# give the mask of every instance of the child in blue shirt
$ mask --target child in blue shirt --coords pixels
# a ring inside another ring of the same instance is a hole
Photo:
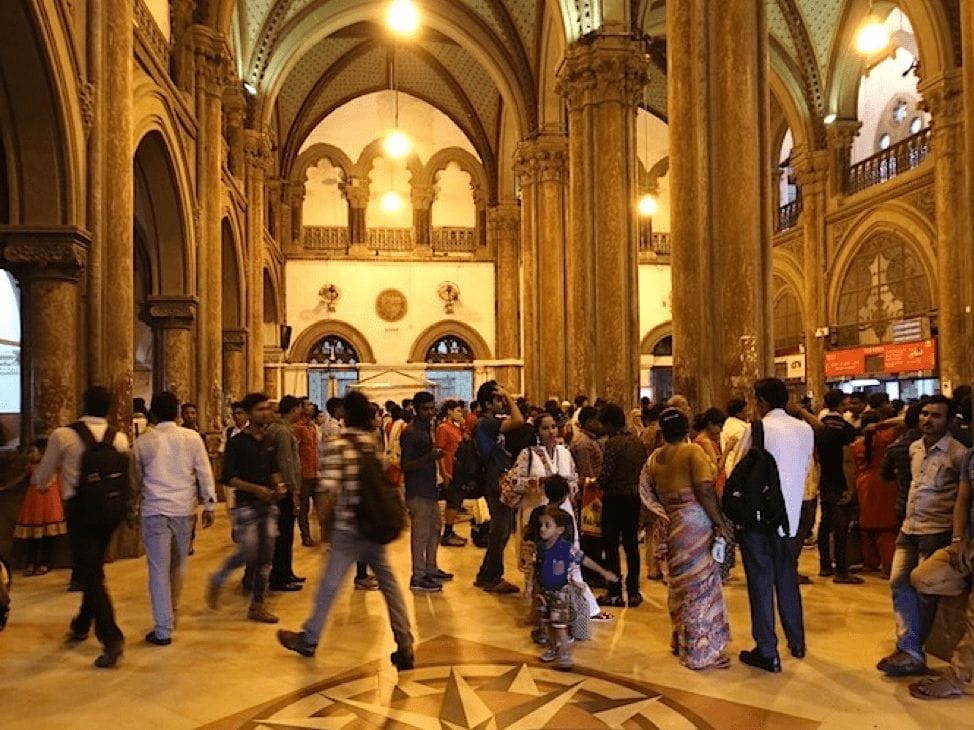
[[[548,505],[540,515],[537,548],[541,609],[548,632],[548,648],[540,658],[544,663],[557,661],[557,669],[568,671],[572,668],[571,644],[568,633],[572,610],[569,583],[573,566],[582,565],[603,575],[607,582],[617,582],[618,576],[604,569],[573,546],[574,532],[574,522],[571,516],[557,505]]]

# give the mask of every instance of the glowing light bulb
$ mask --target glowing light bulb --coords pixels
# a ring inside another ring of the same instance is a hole
[[[656,214],[658,210],[658,203],[656,197],[650,194],[646,194],[639,199],[638,204],[638,212],[643,217],[650,217]]]
[[[836,122],[837,116],[835,113],[830,113],[823,118],[823,123],[826,125],[830,125]]]
[[[871,15],[866,20],[858,32],[855,43],[857,51],[866,56],[871,56],[887,48],[890,42],[890,34],[885,24],[876,15]]]
[[[420,23],[419,12],[415,4],[410,0],[393,0],[389,6],[386,15],[386,22],[388,27],[395,33],[401,35],[412,35],[418,28]]]
[[[403,205],[402,198],[395,191],[391,191],[384,194],[381,199],[381,206],[383,210],[388,213],[397,213],[402,209]]]
[[[407,135],[398,129],[394,129],[386,137],[384,141],[384,149],[386,154],[392,158],[402,158],[409,154],[411,147],[411,143]]]

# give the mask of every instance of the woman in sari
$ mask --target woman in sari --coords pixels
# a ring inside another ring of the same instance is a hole
[[[714,541],[717,536],[727,541],[731,534],[718,507],[714,487],[717,467],[699,445],[686,442],[689,426],[688,416],[675,408],[667,408],[659,419],[665,444],[651,455],[643,470],[640,481],[640,494],[646,506],[662,518],[660,522],[665,533],[669,574],[668,603],[673,629],[671,648],[684,665],[692,669],[725,668],[731,663],[725,651],[730,635],[720,578],[720,567],[711,554]]]

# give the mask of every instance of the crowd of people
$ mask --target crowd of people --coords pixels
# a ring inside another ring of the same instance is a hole
[[[939,597],[966,592],[974,559],[970,388],[905,404],[880,394],[826,392],[821,409],[791,401],[784,382],[770,377],[754,384],[752,404],[735,397],[724,408],[690,403],[680,395],[626,412],[619,405],[581,397],[534,406],[490,380],[479,388],[475,402],[437,401],[429,391],[381,407],[356,390],[328,401],[323,412],[306,398],[249,394],[232,406],[233,423],[224,432],[222,470],[215,481],[192,404],[180,404],[171,392],[156,393],[149,409],[137,409],[133,444],[106,421],[112,398],[102,386],[88,389],[80,422],[56,430],[31,448],[29,489],[15,534],[29,544],[26,575],[49,570],[50,539],[67,529],[72,550],[72,580],[83,592],[81,608],[70,624],[70,640],[84,641],[92,626],[104,649],[94,664],[112,668],[122,654],[123,640],[104,581],[103,556],[116,525],[85,513],[81,499],[94,475],[96,445],[131,455],[128,520],[139,519],[146,552],[154,627],[144,640],[159,646],[168,645],[201,505],[203,529],[213,525],[218,481],[228,491],[234,548],[207,583],[206,602],[217,610],[223,585],[242,567],[250,621],[278,623],[265,601],[269,592],[297,592],[305,585],[292,566],[296,528],[303,546],[315,547],[312,526],[317,522],[328,548],[309,616],[300,631],[279,630],[280,644],[304,656],[314,656],[334,601],[355,564],[353,589],[383,592],[397,648],[390,658],[400,670],[414,666],[413,637],[400,587],[388,557],[389,547],[360,533],[360,497],[377,480],[400,492],[409,517],[410,591],[437,594],[454,578],[437,561],[440,548],[463,549],[469,544],[456,527],[470,519],[473,541],[485,551],[473,585],[491,594],[531,593],[531,638],[546,648],[540,658],[564,670],[572,666],[571,642],[587,638],[589,621],[612,621],[611,608],[639,608],[643,578],[666,582],[674,655],[690,669],[727,668],[730,628],[722,591],[739,554],[746,579],[754,648],[739,652],[740,662],[772,673],[781,671],[774,606],[791,656],[801,660],[807,653],[800,586],[814,579],[797,571],[802,547],[818,547],[819,575],[845,587],[863,583],[855,564],[889,579],[895,623],[896,649],[876,665],[886,676],[922,676],[909,690],[921,699],[956,696],[970,684],[974,670],[974,615],[968,610],[965,638],[958,644],[949,672],[929,676],[924,651]],[[774,525],[733,523],[725,514],[726,492],[739,490],[747,471],[770,460],[783,508]],[[521,580],[506,570],[508,543],[513,536]]]

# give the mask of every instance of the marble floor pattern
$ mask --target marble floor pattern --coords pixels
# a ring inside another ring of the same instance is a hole
[[[523,621],[527,606],[522,598],[488,595],[471,586],[483,552],[473,546],[441,549],[441,567],[457,574],[442,594],[406,594],[417,640],[417,669],[397,675],[387,658],[394,647],[381,594],[348,590],[337,601],[316,658],[306,660],[277,646],[274,627],[248,622],[237,575],[225,590],[219,612],[203,606],[204,579],[231,550],[225,512],[212,529],[199,531],[172,646],[155,648],[141,640],[151,626],[144,559],[121,560],[105,567],[127,646],[117,670],[100,671],[90,666],[99,649],[94,639],[68,648],[63,642],[68,621],[77,608],[80,595],[66,593],[67,571],[14,580],[11,621],[0,635],[0,685],[4,689],[0,726],[6,730],[62,728],[350,728],[715,728],[974,728],[974,697],[931,703],[910,698],[906,680],[885,679],[874,668],[875,662],[892,648],[893,625],[887,584],[874,574],[861,586],[835,585],[822,578],[803,588],[809,657],[801,661],[783,655],[783,673],[774,676],[739,664],[736,653],[751,646],[745,585],[739,567],[725,593],[731,617],[733,666],[723,671],[692,672],[670,655],[664,585],[643,581],[644,605],[616,611],[615,621],[593,626],[593,640],[575,644],[575,671],[561,674],[541,665]],[[309,577],[305,591],[272,595],[268,606],[282,617],[280,627],[297,629],[306,615],[321,565],[321,549],[295,547],[296,572]],[[395,566],[404,586],[408,578],[408,542],[403,538],[392,546]],[[817,562],[814,551],[805,551],[802,568],[813,572]],[[506,564],[517,564],[512,551]]]

